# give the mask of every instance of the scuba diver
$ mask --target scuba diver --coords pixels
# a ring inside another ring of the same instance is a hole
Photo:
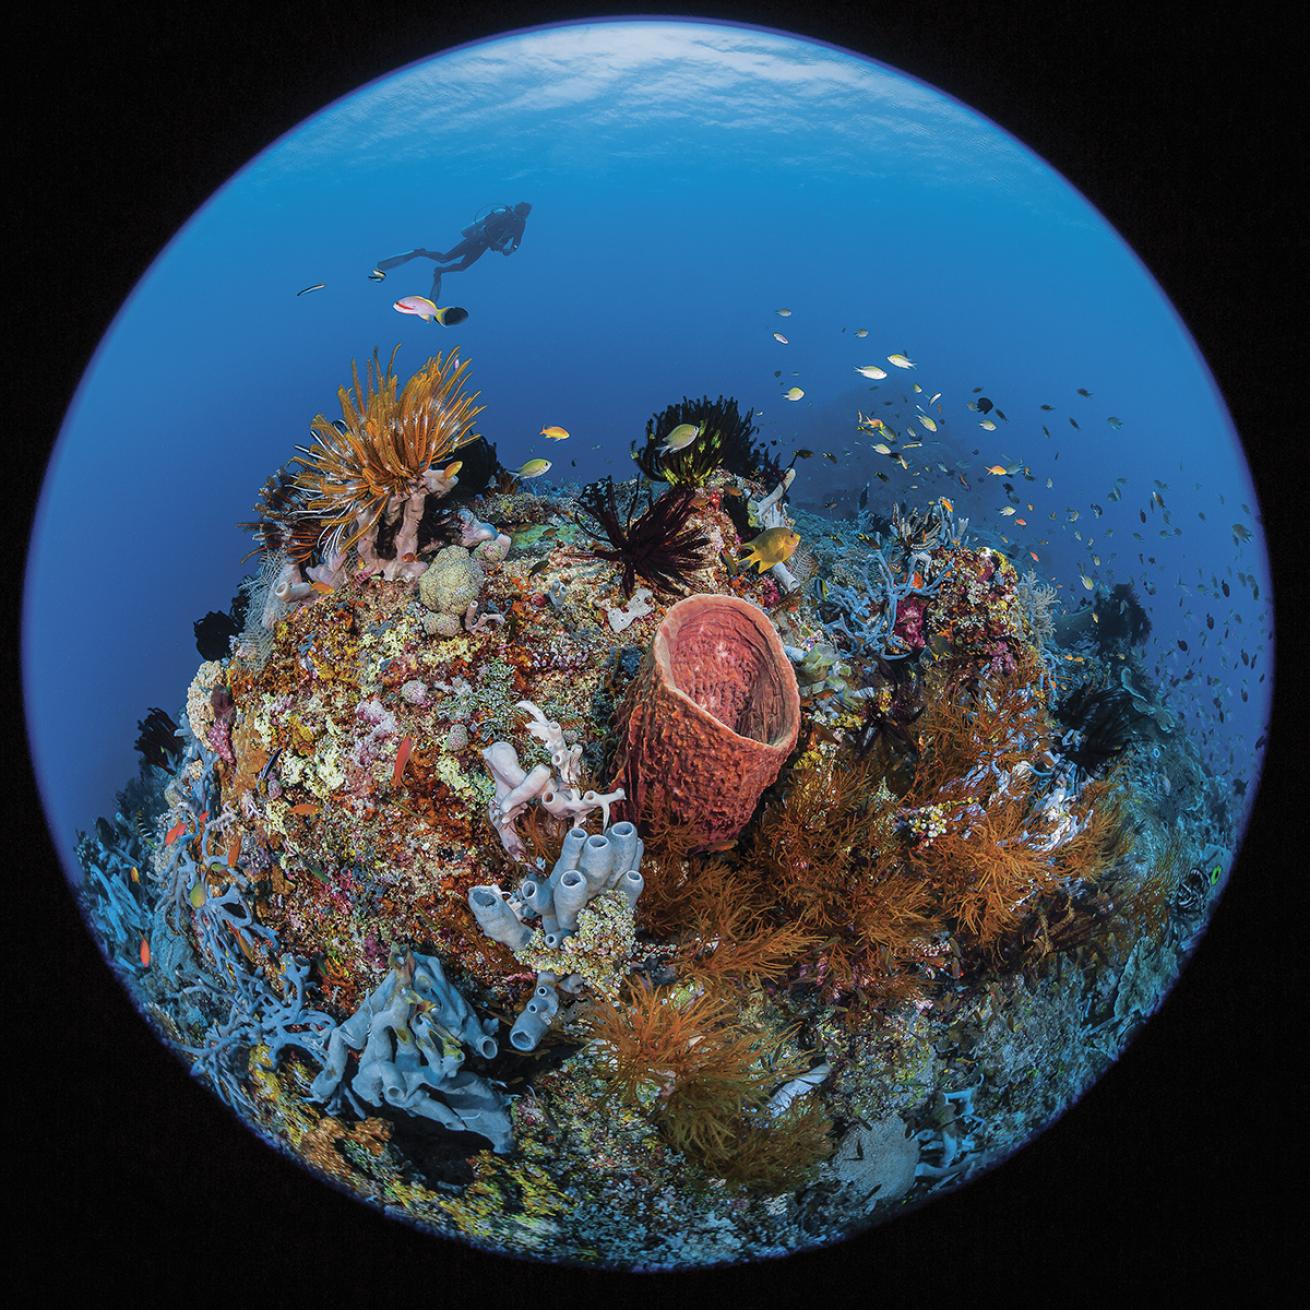
[[[443,272],[462,271],[470,267],[489,249],[508,256],[519,248],[531,206],[528,202],[520,202],[512,207],[504,205],[497,206],[461,231],[462,240],[448,252],[438,252],[420,248],[378,261],[376,269],[385,272],[418,257],[433,259],[439,265],[434,271],[430,299],[437,303],[440,293]]]

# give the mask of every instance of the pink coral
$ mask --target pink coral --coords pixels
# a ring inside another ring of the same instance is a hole
[[[928,598],[920,596],[910,596],[900,601],[896,613],[896,620],[893,631],[912,650],[922,649],[926,645],[925,620],[928,604]]]
[[[1011,645],[1007,640],[999,639],[992,642],[987,651],[992,672],[1003,675],[1014,672],[1016,665],[1015,655]]]
[[[214,713],[214,722],[207,735],[207,743],[224,762],[231,766],[235,766],[235,758],[231,741],[232,726],[235,713],[235,705],[229,692],[223,686],[214,690],[211,697],[211,703]]]
[[[686,598],[667,611],[621,711],[622,738],[615,770],[627,793],[626,809],[647,828],[685,827],[702,848],[733,840],[751,817],[764,789],[773,783],[796,742],[800,723],[799,695],[794,673],[775,629],[761,609],[735,597],[709,595]]]

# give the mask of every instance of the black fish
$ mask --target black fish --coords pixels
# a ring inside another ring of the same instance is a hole
[[[993,402],[988,398],[984,396],[980,396],[977,402],[977,410],[985,414],[992,410],[993,406]]]
[[[868,499],[868,489],[866,485],[859,498],[859,507],[862,509],[867,507]]]

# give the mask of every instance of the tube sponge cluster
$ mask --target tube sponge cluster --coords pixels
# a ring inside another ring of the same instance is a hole
[[[606,891],[618,891],[627,904],[627,914],[630,918],[645,884],[639,867],[645,850],[634,823],[620,822],[595,835],[577,826],[566,834],[560,855],[548,877],[526,877],[514,898],[507,900],[495,886],[472,887],[467,898],[482,932],[518,954],[539,946],[551,953],[558,951],[567,938],[579,932],[579,914],[589,903]],[[577,972],[561,978],[558,970],[540,970],[535,991],[510,1031],[510,1044],[522,1054],[535,1049],[559,1010],[558,987],[574,991],[586,981]],[[534,933],[522,917],[540,918],[540,932]]]
[[[358,1069],[348,1086],[359,1099],[375,1107],[386,1104],[432,1120],[448,1128],[484,1135],[499,1154],[512,1148],[512,1128],[503,1097],[486,1080],[462,1068],[465,1045],[487,1060],[498,1052],[494,1019],[479,1020],[460,992],[447,980],[437,957],[396,952],[389,973],[352,1016],[328,1035],[326,1060],[312,1085],[313,1097],[330,1106],[340,1096],[350,1050],[360,1051]]]

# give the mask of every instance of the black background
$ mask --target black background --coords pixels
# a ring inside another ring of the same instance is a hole
[[[1298,607],[1291,580],[1303,520],[1304,226],[1291,196],[1305,181],[1304,101],[1291,28],[1273,5],[1203,6],[1185,15],[1150,4],[791,4],[697,5],[697,13],[775,26],[861,50],[942,88],[1007,128],[1069,178],[1127,238],[1181,312],[1214,370],[1249,449],[1278,572],[1280,700],[1264,784],[1241,861],[1202,950],[1141,1039],[1074,1111],[995,1174],[909,1217],[833,1249],[766,1266],[614,1286],[612,1277],[497,1260],[425,1237],[322,1186],[260,1145],[158,1045],[106,971],[64,888],[14,726],[4,753],[8,823],[6,1045],[6,1185],[24,1255],[8,1268],[8,1287],[51,1298],[68,1291],[155,1301],[467,1303],[475,1298],[645,1293],[661,1300],[722,1288],[771,1299],[920,1301],[953,1291],[1038,1303],[1179,1293],[1235,1278],[1259,1304],[1289,1263],[1287,1194],[1300,1173],[1304,1097],[1290,1067],[1305,1058],[1299,881],[1305,876],[1305,821],[1288,722],[1301,706]],[[104,6],[43,5],[8,23],[6,183],[8,403],[2,430],[6,493],[20,523],[3,538],[11,596],[18,597],[31,503],[64,408],[112,315],[165,242],[218,185],[285,130],[363,82],[448,45],[550,18],[624,12],[624,7],[499,4],[461,9],[381,0],[368,4]],[[89,585],[112,585],[114,570],[149,567],[150,524],[124,522],[121,542],[93,542]],[[70,640],[93,641],[70,608]],[[17,688],[16,641],[10,640],[8,686]]]

